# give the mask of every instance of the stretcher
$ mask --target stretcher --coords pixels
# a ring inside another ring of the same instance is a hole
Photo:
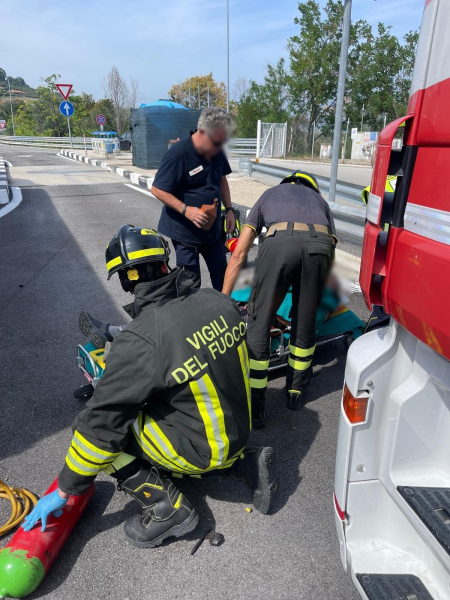
[[[316,321],[317,346],[341,339],[347,347],[364,332],[365,325],[342,301],[339,294],[330,288],[326,288],[323,294]],[[292,295],[289,291],[276,315],[276,319],[270,333],[271,339],[271,351],[269,372],[286,367],[289,358],[290,318],[292,303]],[[74,397],[78,400],[86,401],[92,396],[93,392],[105,369],[104,354],[104,349],[98,349],[90,342],[85,345],[77,345],[77,364],[88,383],[74,390]],[[252,287],[247,287],[240,290],[233,292],[232,296],[240,307],[244,320],[246,320],[246,312]]]
[[[316,345],[320,346],[341,339],[347,348],[356,339],[364,333],[366,325],[343,302],[339,293],[330,287],[326,287],[323,293],[316,320],[316,334],[317,340]],[[271,342],[271,350],[269,366],[269,372],[287,367],[289,355],[289,342],[291,329],[290,318],[292,303],[292,293],[289,291],[277,312],[270,334]],[[247,287],[232,293],[232,297],[237,301],[244,319],[246,321],[247,309],[252,287]]]

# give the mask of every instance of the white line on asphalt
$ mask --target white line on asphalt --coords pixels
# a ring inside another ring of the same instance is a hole
[[[57,153],[56,156],[63,158],[67,160],[69,160],[73,162],[79,162],[75,159],[73,159],[65,156],[59,153]]]
[[[156,198],[153,194],[134,185],[127,183],[124,184],[124,185],[130,188],[140,192],[151,197],[156,199]]]
[[[4,160],[5,165],[9,167],[12,167],[13,166],[12,163],[6,160]]]
[[[13,210],[21,203],[22,199],[22,195],[21,188],[15,187],[10,187],[13,195],[12,200],[0,210],[0,218],[4,216]]]

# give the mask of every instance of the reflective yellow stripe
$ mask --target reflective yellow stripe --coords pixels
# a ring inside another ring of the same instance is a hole
[[[251,388],[257,389],[261,389],[266,387],[267,385],[268,379],[267,377],[263,379],[257,379],[251,378],[250,381]]]
[[[309,176],[304,173],[300,174],[295,174],[293,175],[295,178],[304,179],[308,180],[313,186],[316,189],[318,189],[316,182]]]
[[[173,505],[175,509],[178,509],[180,506],[181,504],[182,494],[181,492],[177,500],[174,505]]]
[[[249,227],[250,228],[257,234],[257,231],[255,227],[247,223],[243,226],[245,227]]]
[[[70,469],[78,474],[85,476],[95,476],[99,474],[103,469],[103,467],[95,467],[95,465],[91,465],[79,457],[71,447],[66,456],[66,463]]]
[[[130,260],[143,257],[159,255],[164,255],[165,253],[165,249],[163,248],[149,248],[151,249],[146,249],[132,252],[128,253],[128,257]]]
[[[91,443],[83,436],[77,431],[75,431],[72,441],[73,446],[77,448],[77,450],[81,451],[87,458],[92,459],[96,462],[109,462],[111,458],[117,457],[121,452],[114,453],[101,449],[97,447]]]
[[[143,451],[158,464],[171,471],[174,469],[174,466],[169,462],[165,460],[157,454],[155,450],[151,447],[149,443],[144,436],[142,425],[142,414],[140,413],[135,421],[132,426],[132,431],[136,440]]]
[[[301,371],[306,370],[310,366],[312,361],[299,361],[295,360],[290,357],[289,356],[288,364],[293,368]]]
[[[204,377],[196,381],[190,382],[190,386],[198,407],[201,416],[204,422],[207,437],[211,450],[211,460],[208,470],[216,467],[226,462],[229,449],[229,441],[226,433],[224,417],[223,413],[217,393],[209,375],[205,375]]]
[[[188,472],[191,471],[199,471],[200,469],[186,461],[183,457],[179,456],[170,441],[157,424],[150,416],[146,420],[144,428],[152,441],[164,458],[173,464],[179,470]]]
[[[251,400],[250,381],[250,377],[248,359],[248,355],[245,341],[238,346],[238,350],[244,381],[246,392],[249,413],[250,421],[250,429],[251,427]]]
[[[290,343],[289,347],[289,351],[296,356],[299,357],[303,358],[311,356],[314,353],[316,346],[315,344],[313,347],[307,349],[303,349],[292,345]]]
[[[256,370],[263,371],[268,369],[270,360],[264,360],[260,361],[252,359],[250,359],[250,368],[254,370]]]
[[[108,271],[112,269],[113,267],[122,263],[122,258],[119,256],[109,261],[106,265],[106,267]]]

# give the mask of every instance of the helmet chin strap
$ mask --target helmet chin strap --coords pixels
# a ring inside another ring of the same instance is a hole
[[[139,283],[152,282],[163,277],[173,271],[167,263],[142,263],[131,267],[119,270],[118,273],[122,288],[125,292],[129,292],[133,294],[136,286]],[[163,270],[165,265],[167,267],[167,271]]]

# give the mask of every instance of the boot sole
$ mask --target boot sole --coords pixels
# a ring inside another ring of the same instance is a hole
[[[300,410],[304,407],[303,402],[297,403],[295,403],[287,402],[286,405],[287,408],[295,411]]]
[[[98,349],[102,349],[105,347],[107,339],[91,322],[85,312],[81,312],[79,318],[79,328],[82,334],[91,341],[92,344]]]
[[[132,540],[125,534],[127,541],[133,546],[141,548],[152,548],[160,545],[168,538],[173,536],[176,537],[181,537],[193,531],[198,526],[199,517],[197,513],[194,509],[187,519],[182,523],[172,528],[157,538],[149,542],[137,542]]]
[[[255,508],[256,509],[263,514],[268,514],[272,506],[278,487],[278,476],[274,462],[274,453],[271,447],[269,451],[263,454],[259,458],[260,467],[259,475],[259,479],[265,491],[262,495],[254,499],[253,503]]]

